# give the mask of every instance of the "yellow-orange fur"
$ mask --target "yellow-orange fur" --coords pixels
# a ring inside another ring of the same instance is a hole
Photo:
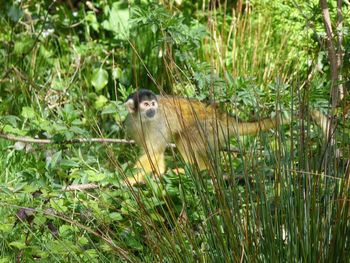
[[[197,100],[168,96],[157,96],[159,106],[156,116],[151,120],[141,121],[137,112],[133,113],[129,113],[125,123],[127,134],[136,141],[137,144],[142,147],[142,154],[134,167],[140,170],[134,177],[128,180],[130,184],[135,184],[144,180],[144,175],[153,172],[160,177],[165,171],[164,154],[167,144],[174,141],[182,157],[186,163],[197,165],[200,170],[210,169],[208,160],[211,154],[217,152],[227,141],[229,137],[240,135],[254,134],[262,130],[266,130],[275,127],[278,120],[274,119],[265,119],[255,122],[239,122],[235,119],[227,114],[222,112],[214,105],[208,105]]]

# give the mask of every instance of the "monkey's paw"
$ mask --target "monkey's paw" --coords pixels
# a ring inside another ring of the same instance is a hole
[[[142,174],[137,174],[137,175],[130,177],[127,178],[123,183],[123,184],[127,186],[130,185],[130,186],[141,185],[145,184],[144,175]]]
[[[177,175],[182,175],[180,174],[184,175],[185,174],[185,170],[182,168],[175,168],[177,169],[172,169],[172,172]]]

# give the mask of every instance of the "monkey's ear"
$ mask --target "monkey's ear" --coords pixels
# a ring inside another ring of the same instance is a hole
[[[135,111],[135,105],[134,100],[130,98],[131,99],[128,99],[125,103],[125,105],[129,113],[134,113]]]

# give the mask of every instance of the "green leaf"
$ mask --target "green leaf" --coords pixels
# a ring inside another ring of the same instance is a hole
[[[69,209],[64,205],[64,200],[62,199],[56,200],[50,199],[50,204],[53,209],[59,212],[65,212]]]
[[[75,134],[86,137],[87,135],[87,131],[76,126],[72,126],[69,130]]]
[[[13,51],[14,49],[14,53],[20,55],[29,51],[33,45],[34,41],[31,36],[27,35],[17,35],[18,39],[15,40]]]
[[[40,260],[41,262],[45,262],[45,260],[42,260],[48,258],[50,255],[51,254],[46,251],[41,250],[40,247],[31,245],[32,255],[34,255],[41,259]]]
[[[13,22],[18,22],[23,15],[23,13],[22,9],[21,9],[17,6],[16,5],[12,5],[9,10],[8,12],[8,16],[10,17]]]
[[[22,110],[21,115],[25,118],[29,119],[33,119],[35,116],[35,112],[33,108],[29,107],[23,107]]]
[[[131,247],[133,249],[141,251],[143,250],[143,246],[142,245],[139,241],[132,237],[128,237],[128,238],[125,243],[127,244],[127,246]]]
[[[155,221],[162,222],[166,221],[165,220],[159,213],[154,212],[150,214],[151,218]]]
[[[66,89],[67,87],[67,83],[63,80],[57,77],[55,78],[54,78],[50,86],[53,90],[56,90],[61,91]]]
[[[83,246],[83,245],[87,245],[89,242],[87,238],[85,237],[81,237],[78,239],[78,243]]]
[[[108,101],[108,100],[105,96],[101,95],[100,95],[95,102],[95,107],[96,109],[100,109],[104,107]]]
[[[23,190],[21,190],[25,193],[32,193],[36,192],[39,188],[39,186],[32,184],[24,186]]]
[[[151,26],[151,30],[155,35],[158,29],[158,26],[156,24],[152,24]]]
[[[105,107],[104,108],[101,113],[102,115],[107,114],[113,114],[118,112],[117,107],[115,105],[111,104],[110,104]]]
[[[105,70],[101,68],[99,68],[94,70],[92,75],[91,84],[95,87],[97,91],[100,91],[107,85],[108,81],[108,72]]]
[[[60,236],[64,237],[68,237],[72,235],[74,233],[78,231],[78,228],[74,226],[68,225],[61,225],[59,228],[59,230]]]
[[[92,170],[87,170],[86,173],[88,176],[88,180],[91,182],[97,182],[101,181],[106,178],[106,175],[102,173],[98,173]]]
[[[0,119],[2,123],[9,124],[14,127],[17,127],[17,125],[20,120],[21,119],[17,116],[11,115],[7,115],[5,116],[1,116]]]
[[[26,133],[25,131],[15,128],[9,125],[5,125],[2,129],[2,132],[10,134],[23,135],[27,134]]]
[[[64,255],[75,253],[75,252],[80,250],[78,246],[74,243],[72,241],[66,240],[50,240],[52,241],[48,241],[46,245],[47,249],[51,251],[55,251],[55,254]]]
[[[49,121],[42,118],[41,117],[38,121],[38,124],[41,129],[45,131],[47,131],[51,129],[52,127],[52,123]]]
[[[114,221],[121,221],[123,218],[121,214],[117,212],[113,212],[109,214],[109,217]]]
[[[86,16],[85,18],[89,25],[97,32],[99,32],[99,24],[96,17],[95,13],[92,11],[88,11]]]
[[[11,233],[13,228],[13,224],[7,224],[4,223],[0,224],[0,232],[5,233]]]
[[[104,29],[109,31],[113,31],[116,36],[121,39],[125,39],[128,37],[129,33],[128,23],[129,19],[129,11],[127,7],[128,6],[124,6],[117,2],[113,3],[113,4],[111,9],[106,10],[104,11],[109,13],[109,17],[108,20],[104,20],[101,25]]]
[[[21,249],[23,249],[27,247],[27,246],[24,242],[20,241],[13,241],[15,242],[11,242],[9,245],[16,248]]]
[[[112,75],[113,79],[119,80],[122,76],[122,72],[123,73],[121,69],[118,67],[116,69],[115,67],[112,71]]]
[[[35,224],[35,225],[39,227],[43,225],[47,222],[47,218],[46,216],[37,214],[34,219],[33,221]]]
[[[54,154],[53,155],[49,160],[47,163],[47,169],[50,168],[55,168],[62,159],[62,151],[59,151]]]
[[[85,257],[91,259],[100,257],[99,256],[100,252],[99,252],[95,249],[89,249],[84,251],[84,255]]]
[[[74,160],[68,159],[63,159],[60,164],[61,168],[66,169],[74,168],[78,168],[79,167],[79,163],[75,162]]]

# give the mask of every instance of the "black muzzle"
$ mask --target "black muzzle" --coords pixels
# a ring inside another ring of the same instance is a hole
[[[156,112],[155,109],[150,109],[146,111],[146,116],[149,118],[153,118],[154,117]]]

